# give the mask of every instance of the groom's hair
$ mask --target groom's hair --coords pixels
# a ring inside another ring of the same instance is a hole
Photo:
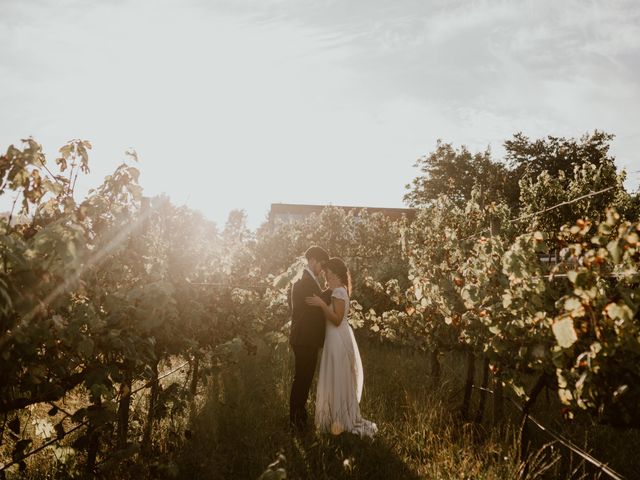
[[[307,260],[314,259],[321,262],[326,262],[329,260],[329,256],[326,250],[321,247],[317,246],[312,246],[305,251],[305,257]]]

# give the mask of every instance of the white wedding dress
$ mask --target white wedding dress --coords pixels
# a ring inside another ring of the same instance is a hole
[[[363,386],[363,370],[358,348],[353,332],[347,320],[350,303],[346,288],[341,287],[333,290],[332,296],[345,301],[345,309],[344,316],[339,326],[335,326],[331,321],[326,321],[325,341],[322,353],[317,387],[315,411],[315,425],[322,432],[328,432],[337,435],[343,432],[350,432],[365,437],[372,437],[378,430],[376,424],[361,417],[359,402],[361,398]]]

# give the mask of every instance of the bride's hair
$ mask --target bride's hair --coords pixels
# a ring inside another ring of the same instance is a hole
[[[346,265],[343,260],[337,257],[331,257],[325,265],[325,268],[336,274],[343,284],[347,289],[348,294],[351,295],[352,288],[351,277],[350,273]]]

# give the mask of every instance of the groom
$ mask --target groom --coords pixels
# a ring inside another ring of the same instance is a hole
[[[301,278],[292,285],[290,304],[292,311],[290,342],[295,358],[295,373],[290,396],[290,421],[293,427],[302,430],[307,427],[307,419],[306,404],[317,361],[318,350],[323,346],[325,333],[325,319],[323,311],[318,306],[310,306],[305,303],[305,298],[315,295],[321,296],[325,301],[330,300],[331,290],[322,290],[318,277],[322,272],[325,264],[329,259],[329,255],[322,247],[312,246],[305,253],[307,264]]]

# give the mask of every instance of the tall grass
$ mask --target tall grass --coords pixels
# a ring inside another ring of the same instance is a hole
[[[211,386],[202,408],[190,419],[194,434],[174,460],[182,478],[257,478],[279,453],[286,459],[285,466],[289,478],[338,479],[342,478],[365,479],[432,479],[493,479],[516,478],[518,474],[518,451],[512,431],[502,435],[480,434],[474,426],[458,421],[447,384],[436,389],[430,386],[429,369],[425,355],[368,343],[362,350],[365,367],[365,390],[361,407],[364,416],[376,422],[381,430],[374,440],[362,439],[347,433],[337,437],[310,432],[304,435],[291,434],[288,425],[288,398],[291,375],[292,359],[286,351],[242,358],[235,371],[223,375]],[[550,459],[539,457],[537,467],[530,470],[529,478],[534,478]],[[309,407],[311,416],[313,406],[311,401]]]
[[[361,405],[363,416],[376,422],[381,430],[375,439],[361,439],[351,434],[321,435],[311,430],[305,434],[291,433],[288,423],[288,401],[293,363],[288,349],[273,350],[263,345],[256,355],[241,354],[236,363],[209,380],[190,408],[161,422],[156,430],[152,457],[135,456],[103,469],[104,478],[255,479],[278,457],[277,466],[285,468],[289,479],[518,479],[522,480],[599,478],[596,472],[541,435],[536,436],[526,472],[521,469],[515,426],[496,431],[489,426],[463,422],[457,411],[464,363],[451,354],[443,363],[442,381],[435,388],[432,384],[427,354],[362,340],[360,344],[365,373],[365,388]],[[640,445],[638,432],[622,432],[585,422],[568,426],[562,421],[556,399],[552,397],[537,404],[534,414],[560,429],[604,460],[615,459],[612,465],[631,478],[640,470],[640,463],[635,452]],[[142,402],[134,409],[133,418],[144,417]],[[34,478],[54,478],[41,470]],[[516,411],[506,413],[517,426]],[[313,419],[313,404],[310,400],[308,410]]]

